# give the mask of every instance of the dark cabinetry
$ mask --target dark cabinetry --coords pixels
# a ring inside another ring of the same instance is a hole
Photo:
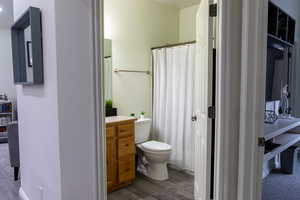
[[[269,2],[268,24],[268,34],[290,44],[294,44],[295,37],[295,33],[296,21],[273,3]]]

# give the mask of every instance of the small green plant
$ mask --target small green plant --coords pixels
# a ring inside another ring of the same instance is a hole
[[[113,101],[111,99],[107,99],[109,100],[106,100],[105,107],[108,108],[113,108]]]
[[[133,117],[136,115],[133,113],[131,113],[130,116]]]
[[[141,112],[141,115],[145,115],[145,112]]]

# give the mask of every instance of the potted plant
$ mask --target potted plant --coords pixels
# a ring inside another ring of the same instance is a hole
[[[107,99],[109,100],[106,100],[105,105],[106,117],[113,116],[117,116],[117,108],[113,108],[113,101],[111,99]]]
[[[107,99],[109,100],[106,100],[105,105],[106,108],[113,108],[113,103],[111,99]]]
[[[142,119],[146,118],[145,117],[145,112],[141,112],[140,117]]]

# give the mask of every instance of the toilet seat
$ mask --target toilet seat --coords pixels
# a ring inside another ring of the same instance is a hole
[[[156,141],[150,141],[140,144],[140,147],[146,151],[155,152],[168,152],[172,150],[171,145],[168,145],[168,144]]]

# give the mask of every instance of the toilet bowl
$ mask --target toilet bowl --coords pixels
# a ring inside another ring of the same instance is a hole
[[[150,178],[161,181],[168,179],[168,174],[167,163],[170,157],[172,149],[171,145],[162,142],[154,141],[148,141],[149,139],[151,127],[151,119],[143,118],[145,119],[140,119],[135,122],[135,141],[137,146],[143,154],[141,156],[145,158],[146,162],[145,166],[146,170],[143,173]]]
[[[169,160],[171,153],[171,146],[165,143],[163,143],[155,141],[149,141],[138,145],[138,147],[142,150],[147,162],[147,167],[146,165],[147,170],[145,175],[153,179],[161,181],[169,179],[168,178],[168,174],[167,163]]]

